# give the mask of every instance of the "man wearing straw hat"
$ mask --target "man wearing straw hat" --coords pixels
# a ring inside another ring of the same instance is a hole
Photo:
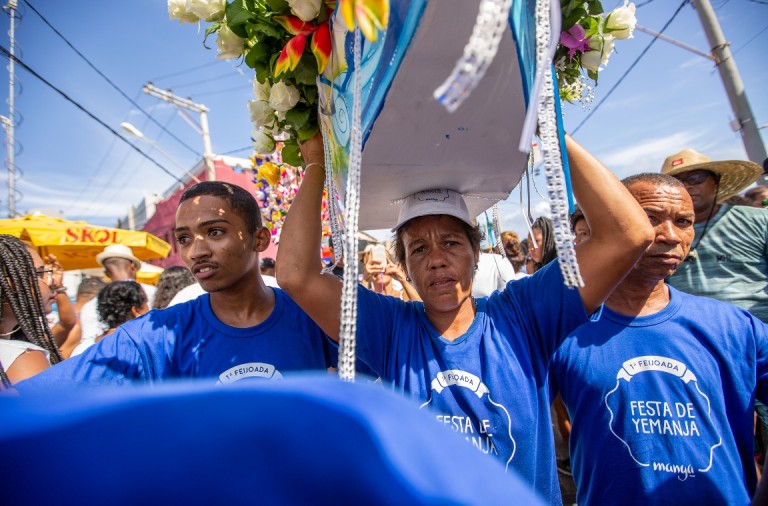
[[[669,284],[682,291],[696,295],[706,296],[732,303],[749,311],[764,322],[768,322],[768,211],[748,206],[729,206],[722,203],[756,181],[763,172],[760,166],[748,161],[711,161],[710,158],[691,149],[686,149],[665,159],[661,172],[674,177],[684,184],[692,199],[695,213],[695,239],[686,261],[669,280]]]
[[[124,281],[136,281],[138,272],[141,267],[141,260],[134,255],[131,248],[122,244],[113,244],[105,247],[103,251],[96,255],[96,261],[104,268],[104,272],[111,282]],[[97,309],[97,298],[95,297],[84,305],[80,313],[81,335],[79,343],[72,352],[72,356],[78,355],[94,344],[97,337],[107,330],[107,326],[99,319]],[[148,298],[148,302],[151,306],[157,287],[148,284],[140,283]]]

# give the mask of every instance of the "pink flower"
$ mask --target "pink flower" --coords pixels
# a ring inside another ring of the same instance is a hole
[[[568,53],[569,59],[572,59],[575,53],[578,52],[582,53],[591,49],[589,45],[589,37],[585,37],[586,33],[583,27],[576,23],[571,28],[566,31],[561,33],[560,42],[561,44],[569,49]]]

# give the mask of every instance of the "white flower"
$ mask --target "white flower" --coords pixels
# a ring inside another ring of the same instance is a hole
[[[608,63],[609,58],[614,49],[615,39],[609,35],[595,35],[590,38],[589,43],[592,50],[586,52],[581,55],[581,65],[588,70],[597,72]]]
[[[252,132],[252,138],[254,149],[257,154],[266,155],[273,153],[275,150],[275,143],[272,137],[260,130],[256,129]]]
[[[293,14],[294,14],[304,22],[308,22],[314,20],[318,15],[322,4],[322,0],[287,0]]]
[[[173,20],[176,19],[181,23],[195,23],[199,22],[199,17],[194,14],[187,11],[186,6],[186,0],[168,0],[168,9],[169,19]]]
[[[275,112],[265,100],[251,100],[247,103],[251,121],[252,121],[256,127],[260,127],[270,125],[275,121]]]
[[[560,91],[560,98],[567,101],[572,102],[581,98],[583,93],[583,89],[584,85],[580,80],[576,80],[561,87],[559,91]]]
[[[267,79],[264,84],[260,83],[255,77],[253,83],[253,89],[256,100],[260,100],[267,101],[269,100],[271,85]]]
[[[202,19],[208,22],[222,21],[224,17],[226,6],[226,0],[186,0],[186,11],[193,14]]]
[[[279,81],[273,85],[270,92],[269,105],[276,111],[286,112],[290,110],[298,103],[300,96],[298,89],[293,86],[282,81]]]
[[[610,34],[617,39],[627,39],[633,37],[633,31],[637,22],[635,14],[635,3],[627,4],[627,0],[625,0],[624,5],[613,10],[605,19],[604,31]]]
[[[245,52],[245,39],[242,39],[229,29],[226,23],[223,23],[218,31],[217,44],[219,51],[217,58],[220,59],[232,59],[240,57]]]

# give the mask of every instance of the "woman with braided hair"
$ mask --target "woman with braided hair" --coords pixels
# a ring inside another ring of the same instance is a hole
[[[53,280],[53,269],[47,268],[39,254],[16,237],[0,234],[0,302],[0,379],[3,388],[8,388],[13,384],[32,376],[62,360],[45,316],[52,311],[52,306],[57,294],[51,287]]]

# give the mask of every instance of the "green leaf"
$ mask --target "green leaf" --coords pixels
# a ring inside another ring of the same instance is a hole
[[[316,121],[314,122],[307,122],[302,128],[298,130],[297,134],[300,141],[305,141],[313,137],[319,130],[319,126]]]
[[[265,0],[267,5],[270,7],[270,10],[275,11],[281,13],[289,9],[289,4],[284,0]]]
[[[270,67],[262,63],[256,63],[253,67],[256,73],[256,77],[259,82],[263,84],[271,75]]]
[[[228,27],[237,35],[242,38],[248,38],[246,27],[248,23],[255,19],[253,13],[249,11],[243,0],[236,0],[227,4],[225,14]]]
[[[286,112],[285,120],[293,126],[295,130],[299,131],[307,122],[310,116],[310,111],[308,108],[304,108],[294,107],[294,108]]]
[[[303,165],[303,159],[296,139],[292,138],[285,141],[281,154],[284,162],[290,165],[294,166],[299,167]]]
[[[596,18],[586,18],[587,24],[589,26],[584,26],[585,30],[586,36],[593,36],[599,32],[599,27],[600,21]]]
[[[301,88],[302,95],[308,104],[313,106],[317,104],[318,91],[317,87],[315,83],[311,85],[300,85],[300,90]]]
[[[308,85],[316,85],[316,78],[318,74],[316,60],[313,54],[305,52],[293,72],[296,83]]]
[[[267,23],[263,19],[258,21],[254,24],[254,28],[256,32],[274,38],[278,39],[282,39],[285,32],[282,28],[278,29],[274,24]]]
[[[593,15],[603,14],[604,10],[602,4],[599,0],[592,0],[588,2],[589,4],[589,12]]]
[[[329,18],[333,11],[326,6],[325,2],[321,2],[321,7],[317,16],[313,21],[315,25],[319,25],[325,22]]]
[[[583,18],[587,16],[587,11],[580,7],[571,12],[570,14],[563,19],[562,24],[562,30],[567,30]]]
[[[223,23],[218,22],[214,22],[206,28],[204,35],[204,37],[203,44],[206,49],[212,49],[206,45],[207,38],[212,34],[218,31]]]
[[[261,43],[256,43],[248,52],[245,57],[245,61],[246,65],[254,69],[257,63],[266,63],[269,57],[269,51],[266,45]]]

